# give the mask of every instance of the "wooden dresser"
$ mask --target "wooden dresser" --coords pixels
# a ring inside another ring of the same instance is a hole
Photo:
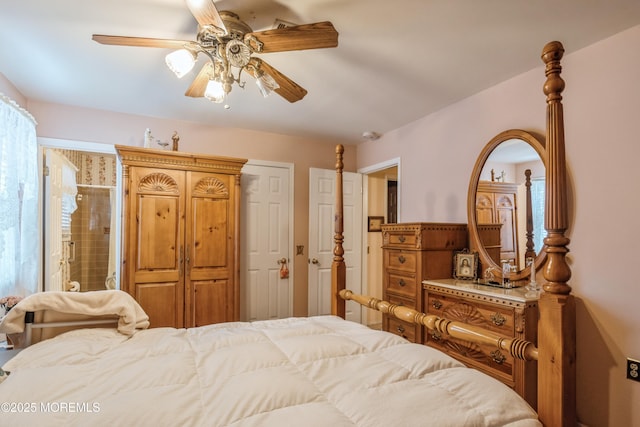
[[[538,312],[538,293],[527,293],[525,288],[506,289],[480,285],[471,282],[448,279],[444,280],[426,280],[423,284],[423,296],[424,312],[454,321],[458,321],[488,329],[509,338],[520,338],[536,343]],[[537,397],[537,363],[514,359],[510,354],[491,348],[484,348],[467,342],[456,340],[425,328],[424,335],[424,343],[441,350],[466,364],[490,375],[510,386],[536,409]]]
[[[115,146],[123,166],[123,205],[121,289],[132,295],[149,315],[151,327],[191,327],[221,322],[239,320],[239,233],[240,171],[246,160],[122,146]]]
[[[454,252],[467,247],[467,224],[431,223],[382,224],[383,250],[383,299],[395,304],[403,305],[423,312],[422,280],[452,277]],[[413,342],[422,343],[422,326],[412,325],[383,315],[383,330],[402,336]]]

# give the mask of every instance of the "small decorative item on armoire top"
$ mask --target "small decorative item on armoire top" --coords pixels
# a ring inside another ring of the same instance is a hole
[[[178,151],[178,147],[179,139],[180,139],[176,130],[175,130],[172,136],[172,143],[173,141],[172,147],[172,151]]]
[[[144,148],[151,148],[153,140],[150,129],[148,127],[145,131],[144,136]]]

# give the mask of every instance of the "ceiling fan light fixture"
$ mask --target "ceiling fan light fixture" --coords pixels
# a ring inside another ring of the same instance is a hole
[[[183,77],[185,75],[192,70],[195,64],[196,60],[196,54],[188,49],[179,49],[169,54],[165,57],[165,61],[170,70],[179,78]]]
[[[225,93],[224,88],[221,82],[213,79],[211,79],[207,84],[204,95],[206,98],[215,103],[222,103],[225,98]]]
[[[279,88],[279,85],[270,74],[264,72],[256,79],[256,83],[261,93],[265,98],[269,96],[271,92]]]

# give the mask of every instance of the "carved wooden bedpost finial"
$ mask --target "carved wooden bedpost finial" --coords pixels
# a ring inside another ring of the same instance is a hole
[[[560,42],[555,41],[547,44],[543,50],[542,58],[546,65],[545,74],[547,78],[544,87],[544,92],[547,97],[547,123],[546,146],[548,161],[546,172],[545,226],[547,233],[546,241],[548,261],[544,270],[544,277],[546,282],[543,286],[544,290],[556,294],[567,294],[571,293],[571,288],[567,283],[572,275],[565,258],[569,239],[564,235],[568,226],[567,203],[567,186],[562,98],[561,94],[565,87],[565,82],[560,76],[561,68],[560,61],[564,52],[564,48]]]
[[[571,271],[566,260],[569,240],[565,235],[568,225],[567,202],[567,184],[562,96],[566,84],[560,76],[561,68],[560,61],[563,56],[564,48],[560,42],[555,41],[547,44],[542,51],[542,59],[546,65],[545,70],[546,80],[543,89],[547,99],[546,149],[547,153],[546,178],[545,223],[547,235],[544,240],[547,259],[543,272],[544,279],[543,290],[539,302],[539,329],[538,346],[540,350],[538,362],[538,415],[543,424],[549,426],[575,426],[577,421],[576,413],[575,318],[575,302],[568,282],[571,276]]]
[[[336,183],[335,206],[336,208],[334,220],[334,228],[335,232],[334,237],[335,246],[333,251],[334,255],[332,266],[332,284],[331,313],[344,318],[346,314],[345,304],[347,303],[339,296],[339,292],[345,288],[346,276],[346,266],[343,258],[344,254],[343,241],[344,241],[343,230],[343,167],[344,169],[343,158],[344,149],[343,145],[336,145]]]

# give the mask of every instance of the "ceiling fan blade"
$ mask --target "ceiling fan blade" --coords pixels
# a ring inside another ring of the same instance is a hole
[[[195,43],[191,41],[165,39],[120,36],[104,35],[93,34],[92,39],[96,42],[107,45],[116,45],[140,47],[170,48],[175,49],[180,49]]]
[[[249,44],[254,51],[265,53],[298,50],[322,48],[330,48],[338,46],[338,33],[330,21],[315,23],[277,29],[255,32],[246,34],[244,38],[245,43]]]
[[[255,78],[258,78],[259,70],[268,74],[278,83],[279,87],[274,90],[274,91],[287,100],[292,103],[296,102],[304,98],[308,91],[296,83],[262,60],[257,58],[252,58],[251,61],[250,66],[245,67],[245,70]]]
[[[207,85],[213,72],[213,67],[211,62],[207,62],[202,68],[189,87],[185,93],[185,96],[194,97],[203,97],[206,90]]]
[[[214,4],[213,0],[186,0],[187,6],[201,27],[202,26],[214,26],[220,29],[226,34],[226,28],[218,11]]]

